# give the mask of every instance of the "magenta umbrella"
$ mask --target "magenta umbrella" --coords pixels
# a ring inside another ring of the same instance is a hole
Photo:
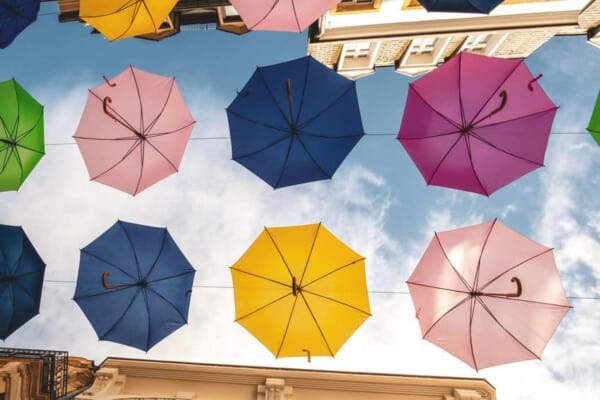
[[[134,195],[177,171],[195,121],[191,115],[177,86],[174,78],[149,73],[133,67],[130,67],[111,80],[105,79],[105,83],[89,91],[87,102],[74,137],[78,145],[89,173],[90,179]]]
[[[505,363],[539,358],[548,342],[561,321],[570,308],[556,267],[552,250],[510,229],[497,220],[449,231],[436,233],[408,281],[408,285],[424,339],[428,340],[452,354],[477,370]]]
[[[500,188],[543,165],[546,147],[557,107],[545,93],[537,81],[542,75],[533,77],[523,60],[494,58],[468,53],[460,53],[447,62],[425,76],[411,83],[398,138],[429,185],[448,187],[481,194],[488,196]]]
[[[301,32],[312,23],[324,14],[332,7],[341,1],[339,0],[229,0],[237,11],[249,30],[289,31],[294,32]]]

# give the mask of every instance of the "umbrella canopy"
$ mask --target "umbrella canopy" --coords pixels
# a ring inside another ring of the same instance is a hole
[[[544,157],[551,127],[557,108],[537,83],[542,74],[534,78],[523,61],[482,56],[463,52],[425,76],[411,83],[398,138],[416,165],[428,184],[452,188],[488,195],[531,171],[543,166]]]
[[[231,136],[232,158],[254,173],[274,188],[282,187],[331,178],[344,159],[364,134],[356,92],[355,82],[341,76],[308,56],[294,60],[257,69],[243,89],[229,106],[227,112]]]
[[[476,369],[517,361],[539,358],[558,325],[570,308],[555,264],[552,250],[515,232],[498,221],[494,221],[449,231],[436,233],[414,271],[407,282],[424,338],[442,348]]]
[[[600,92],[599,92],[595,106],[591,117],[587,129],[590,133],[596,142],[600,145]]]
[[[4,340],[17,329],[33,317],[39,313],[40,302],[45,268],[44,263],[34,248],[21,227],[16,226],[0,225],[0,338]]]
[[[113,79],[89,91],[87,102],[74,137],[80,149],[91,179],[134,195],[177,171],[195,121],[191,115],[177,86],[174,78],[149,73],[133,67],[129,67]]]
[[[26,178],[37,164],[44,154],[44,130],[43,107],[13,79],[8,81],[0,82],[0,191],[18,190]]]
[[[304,356],[333,356],[370,314],[364,266],[364,258],[345,245],[320,224],[299,226],[265,228],[252,245],[231,268],[234,291],[236,320],[253,335],[277,357]]]
[[[444,12],[473,13],[483,13],[488,14],[504,0],[418,0],[419,2],[427,11]]]
[[[190,297],[195,271],[178,247],[166,229],[118,221],[98,238],[81,250],[79,270],[74,299],[89,320],[100,340],[105,340],[123,344],[147,351],[157,343],[187,322]]]
[[[229,0],[239,14],[249,30],[257,30],[280,31],[301,32],[335,5],[341,0]]]
[[[157,32],[162,24],[167,18],[169,14],[176,5],[178,0],[80,0],[79,16],[82,20],[92,26],[110,40],[114,40]]]
[[[0,48],[4,49],[13,42],[13,41],[23,30],[37,19],[37,15],[40,7],[40,0],[0,0]]]

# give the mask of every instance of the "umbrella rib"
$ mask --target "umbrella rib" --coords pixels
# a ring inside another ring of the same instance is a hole
[[[175,310],[177,314],[181,317],[181,320],[187,323],[187,319],[181,312],[172,302],[155,290],[150,286],[149,285],[147,289],[151,291],[159,297],[173,309]]]
[[[99,334],[99,337],[101,340],[112,332],[113,329],[122,321],[126,314],[127,313],[138,296],[140,291],[143,289],[139,288],[138,288],[135,293],[132,297],[129,303],[123,312],[118,319],[114,322],[112,326],[104,332],[101,336]]]
[[[317,238],[318,235],[322,225],[320,221],[318,225],[313,239],[305,264],[303,271],[298,284],[301,288],[302,286],[303,280],[309,264],[315,245]]]
[[[503,153],[526,162],[539,166],[543,166],[544,165],[515,154],[501,148],[485,139],[474,132],[472,132],[472,136],[483,143]]]
[[[292,7],[295,21],[297,25],[298,29],[298,32],[301,32],[302,30],[300,24],[295,6],[295,0],[291,0]]]
[[[294,300],[292,305],[284,333],[283,333],[281,341],[276,354],[276,358],[279,357],[279,356],[287,335],[291,321],[297,302],[298,298],[298,296],[294,296]]]
[[[467,148],[468,160],[474,175],[480,188],[482,189],[486,196],[489,196],[489,193],[478,174],[474,164],[472,155],[470,139],[469,135],[465,135],[465,144]]]
[[[535,357],[535,358],[540,359],[540,358],[535,352],[530,349],[520,340],[507,329],[500,322],[491,311],[483,301],[482,299],[478,298],[477,297],[477,301],[481,304],[482,307],[489,315],[500,327],[504,331],[511,337],[521,346]]]
[[[14,282],[15,286],[18,286],[21,290],[24,293],[30,298],[33,304],[35,304],[37,303],[35,297],[23,286],[17,281]],[[39,305],[38,308],[39,310]]]
[[[261,70],[261,68],[257,68],[257,72],[265,88],[269,94],[273,102],[276,106],[279,112],[289,126],[291,123],[288,119],[283,111],[280,106],[272,92],[265,79]],[[279,0],[277,0],[278,3]]]
[[[252,30],[266,19],[276,7],[280,0],[275,0],[272,6],[262,18],[252,26],[247,28],[250,30]]]
[[[119,7],[115,10],[109,12],[105,14],[94,15],[88,16],[79,16],[82,18],[101,18],[111,16],[117,14],[122,11],[128,8],[135,6],[140,0],[129,0],[131,1],[126,1],[123,5]]]
[[[197,121],[193,121],[179,128],[170,131],[160,132],[148,134],[145,135],[146,138],[151,138],[163,136],[176,133],[189,127],[195,124],[196,122]]]
[[[482,291],[491,284],[515,269],[528,262],[536,258],[552,251],[554,249],[550,248],[547,248],[547,249],[522,261],[515,265],[511,267],[494,278],[484,284],[480,287],[479,286],[478,291]]]
[[[298,111],[296,117],[295,121],[299,121],[301,114],[305,97],[307,83],[308,81],[308,77],[310,66],[310,61],[307,57],[307,66],[305,72],[304,80],[303,85],[301,97],[300,99]]]
[[[22,182],[18,185],[20,186],[22,183],[24,179],[24,175],[23,164],[20,156],[18,151],[15,148],[12,152],[12,153],[15,157],[19,166],[20,172],[20,176],[19,181]]]
[[[139,265],[139,261],[138,259],[136,250],[134,245],[129,234],[121,222],[122,221],[118,221],[118,223],[127,239],[134,256],[136,267],[138,274],[138,278],[136,279],[142,279],[141,266]]]
[[[115,37],[115,41],[116,40],[123,38],[131,28],[139,12],[141,1],[143,4],[143,0],[139,1],[135,1],[135,3],[131,6],[135,8],[134,9],[131,19],[129,22],[129,26],[125,28],[125,29],[122,33]],[[123,9],[124,9],[128,7],[124,7]]]
[[[339,271],[348,267],[352,266],[357,263],[365,260],[365,258],[364,257],[360,257],[360,258],[356,260],[341,266],[317,278],[306,284],[302,285],[302,288],[306,288],[306,287]]]
[[[438,290],[442,290],[457,293],[462,293],[466,295],[470,294],[470,292],[461,290],[448,288],[435,286],[426,284],[408,281],[405,283],[412,285],[429,288]]]
[[[462,75],[461,70],[462,72],[462,56],[458,56],[458,91],[459,105],[461,118],[461,122],[462,126],[467,126],[466,121],[464,109],[464,105],[462,99],[462,78],[461,80]]]
[[[277,245],[274,239],[269,231],[267,227],[265,227],[265,230],[272,242],[279,255],[285,266],[287,270],[290,275],[290,278],[293,278],[293,274],[284,257],[281,251]]]
[[[190,274],[196,273],[194,272],[196,271],[192,269],[184,272],[172,275],[167,276],[159,279],[152,280],[148,280],[148,283],[156,283],[171,279],[176,278]],[[149,276],[150,274],[146,275]]]
[[[355,81],[350,81],[346,89],[342,91],[340,95],[335,98],[327,105],[323,108],[319,112],[302,123],[298,122],[298,129],[299,131],[323,115],[341,99],[349,93],[351,89],[355,88]]]
[[[311,160],[318,168],[323,174],[329,178],[333,175],[329,173],[324,170],[321,166],[315,159],[309,151],[306,146],[303,142],[299,135],[297,138],[302,147]]]
[[[136,90],[136,91],[138,98],[140,113],[140,126],[138,132],[143,135],[145,133],[144,120],[144,116],[142,100],[139,84],[138,84],[134,70],[134,69],[131,65],[129,66]],[[144,1],[142,0],[141,3],[145,5]]]
[[[538,301],[525,299],[514,297],[509,297],[503,296],[499,294],[491,295],[484,294],[486,298],[487,297],[504,300],[511,301],[521,302],[525,303],[543,305],[562,308],[574,308],[570,305],[567,305],[554,303],[550,303],[542,301]]]
[[[251,123],[274,130],[280,131],[285,133],[287,134],[291,133],[289,128],[283,128],[268,124],[255,120],[240,114],[227,108],[227,112],[239,118]]]
[[[312,318],[330,354],[333,358],[334,354],[332,350],[330,346],[320,325],[311,308],[307,300],[302,292],[300,290],[300,294]]]
[[[510,77],[524,61],[523,60],[519,60],[515,65],[515,66],[506,76],[500,83],[495,90],[493,90],[488,98],[482,103],[481,107],[473,117],[468,125],[472,125],[474,121],[476,121],[480,114],[488,103],[489,103],[492,98],[498,91],[506,82]]]
[[[131,274],[120,267],[88,251],[85,248],[80,250],[81,252],[86,254],[118,270],[124,274],[130,277],[133,281],[137,281],[137,278],[131,275]]]
[[[470,296],[466,296],[466,297],[453,306],[445,312],[433,323],[431,325],[423,335],[423,338],[427,338],[426,337],[433,328],[446,316],[453,311],[458,307],[470,300],[471,298]]]
[[[371,316],[371,313],[363,310],[359,308],[345,302],[314,292],[303,288],[301,292],[309,293],[313,295],[324,299],[338,304],[342,305],[360,312],[368,316]]]
[[[144,169],[144,165],[145,145],[146,141],[142,140],[140,140],[140,166],[137,181],[134,192],[134,195],[138,193],[143,174]]]
[[[175,80],[174,78],[171,78],[171,83],[169,89],[169,91],[166,97],[165,101],[156,117],[149,123],[147,127],[146,128],[143,124],[143,117],[142,120],[142,127],[144,134],[152,129],[158,121],[163,114],[167,106],[174,88]],[[141,95],[140,97],[140,104],[141,102]],[[136,87],[137,85],[137,80],[136,82]],[[139,94],[139,89],[138,92]]]
[[[283,283],[273,279],[260,275],[250,272],[238,269],[234,267],[230,267],[230,269],[244,274],[248,275],[265,280],[274,283],[290,288],[292,288],[290,284]]]
[[[470,286],[469,285],[465,278],[460,274],[456,268],[452,263],[446,252],[446,251],[443,246],[437,232],[435,232],[435,237],[441,250],[449,264],[452,268],[460,280],[465,286],[467,288],[468,292],[472,292],[472,287]]]
[[[472,300],[470,305],[469,324],[469,339],[470,351],[473,363],[476,370],[477,372],[479,369],[477,365],[477,361],[475,356],[475,352],[473,344],[473,335],[472,333],[473,317],[476,303]]]
[[[282,178],[288,162],[293,142],[294,142],[294,137],[293,137],[289,140],[283,164],[277,180],[275,184],[275,188],[280,186],[280,182]]]
[[[434,170],[430,177],[426,180],[427,184],[429,185],[437,173],[441,166],[445,160],[462,138],[462,135],[459,135],[456,140],[441,159]]]
[[[111,112],[111,114],[113,114],[119,117],[119,119],[114,119],[116,122],[120,124],[127,129],[128,129],[135,134],[137,132],[133,126],[116,110],[107,103],[105,107],[110,108]],[[104,105],[103,100],[96,93],[91,90],[89,90],[89,94],[90,93],[98,100]]]
[[[264,309],[269,306],[274,304],[279,301],[282,300],[287,297],[292,295],[292,293],[290,292],[256,309],[248,313],[241,316],[235,320],[237,322],[242,321],[241,320],[254,314]]]
[[[409,91],[414,89],[415,94],[420,98],[423,103],[429,107],[432,111],[451,125],[453,126],[459,131],[461,130],[461,126],[457,123],[445,115],[434,108],[419,92],[414,86],[413,84],[409,84]]]
[[[148,323],[147,324],[146,339],[146,343],[145,350],[148,350],[150,347],[150,342],[151,320],[151,315],[150,308],[148,300],[148,294],[146,290],[142,289],[142,293],[146,310]]]
[[[302,130],[304,131],[298,133],[299,136],[305,136],[321,138],[330,139],[346,139],[350,138],[361,137],[365,135],[365,133],[352,134],[348,135],[330,136],[322,134],[310,132],[305,130]]]
[[[111,171],[122,163],[141,143],[141,140],[138,139],[123,156],[120,160],[106,170],[90,178],[91,180],[95,180],[102,176],[103,175]]]
[[[538,111],[534,113],[528,114],[501,121],[497,121],[493,123],[482,125],[478,124],[473,127],[473,129],[486,128],[504,124],[520,120],[547,113],[553,111],[557,110],[559,108],[556,106],[550,108]]]
[[[129,289],[136,287],[135,285],[130,285],[128,286],[124,286],[113,289],[108,290],[104,290],[101,292],[86,295],[74,296],[72,299],[76,301],[82,299],[86,299],[100,296],[109,295],[114,292],[121,291]]]
[[[445,136],[453,135],[461,133],[459,130],[455,130],[457,131],[452,131],[450,132],[432,135],[428,136],[412,137],[404,137],[398,139],[401,141],[423,140],[428,139],[437,138]]]
[[[478,287],[479,276],[481,265],[481,261],[489,239],[494,228],[497,222],[497,218],[495,218],[491,225],[489,230],[487,233],[483,243],[479,257],[477,262],[477,266],[473,285],[473,289]]]
[[[167,236],[167,231],[168,230],[164,229],[160,247],[155,259],[152,264],[150,268],[144,277],[144,279],[148,279],[151,274],[153,271],[163,251]]]

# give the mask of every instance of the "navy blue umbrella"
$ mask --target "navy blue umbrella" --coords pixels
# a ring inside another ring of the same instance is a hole
[[[0,338],[3,340],[26,322],[39,313],[39,308],[45,268],[44,263],[25,234],[21,227],[16,226],[0,225]]]
[[[446,12],[473,13],[483,13],[488,14],[504,0],[418,0],[424,8],[425,8],[429,11]]]
[[[36,20],[40,5],[40,0],[0,0],[0,48],[6,48],[15,38],[15,37],[29,25]]]
[[[87,317],[100,339],[120,343],[146,351],[178,328],[187,323],[188,312],[195,270],[179,249],[166,229],[118,221],[98,238],[81,250],[79,270],[74,299]]]
[[[344,159],[364,134],[356,92],[355,82],[340,75],[308,56],[299,59],[264,67],[258,67],[248,82],[227,109],[232,149],[232,158],[254,173],[274,188],[282,187],[331,178]]]

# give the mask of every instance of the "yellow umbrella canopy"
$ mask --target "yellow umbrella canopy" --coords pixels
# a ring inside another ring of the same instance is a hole
[[[319,223],[309,225],[265,228],[252,245],[231,268],[234,292],[236,320],[253,335],[277,357],[308,356],[309,362],[311,356],[333,356],[370,314],[370,310],[365,273],[364,258],[344,244]]]
[[[79,14],[80,18],[92,26],[110,40],[114,40],[157,32],[162,23],[167,17],[176,4],[178,0],[81,0]]]

